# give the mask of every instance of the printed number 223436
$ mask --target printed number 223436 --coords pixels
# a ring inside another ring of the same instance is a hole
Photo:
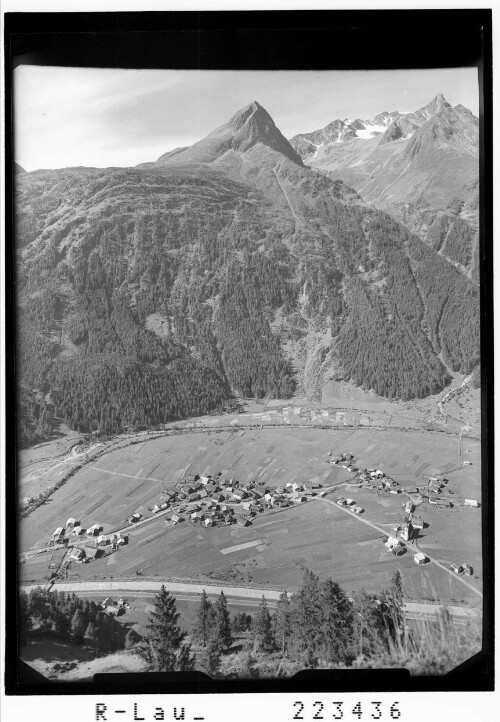
[[[396,720],[401,718],[401,714],[398,701],[391,704],[387,703],[384,708],[383,703],[379,701],[363,702],[358,702],[351,708],[346,702],[340,701],[336,701],[329,703],[318,701],[313,702],[308,710],[306,704],[301,701],[295,701],[293,705],[295,713],[292,720],[339,720],[343,719],[350,720],[355,719],[360,720],[364,719],[369,720]]]

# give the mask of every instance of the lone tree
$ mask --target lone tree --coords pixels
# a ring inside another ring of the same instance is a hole
[[[227,607],[227,601],[223,591],[222,590],[219,597],[213,606],[214,614],[211,638],[221,651],[228,649],[232,643],[230,616]]]
[[[214,611],[211,602],[209,601],[205,590],[203,590],[197,612],[195,622],[193,628],[193,638],[204,647],[206,647],[211,635],[212,624],[214,616]]]
[[[179,668],[180,664],[186,664],[186,657],[189,657],[189,645],[182,645],[187,633],[182,631],[178,625],[179,613],[177,612],[175,598],[169,594],[163,584],[160,591],[154,598],[154,610],[148,614],[150,622],[147,626],[148,633],[145,639],[145,645],[139,648],[141,655],[147,663],[150,671],[174,671]]]
[[[264,596],[262,596],[262,600],[259,607],[259,611],[255,619],[253,627],[254,635],[255,640],[262,649],[266,651],[270,651],[275,647],[272,629],[272,619]]]

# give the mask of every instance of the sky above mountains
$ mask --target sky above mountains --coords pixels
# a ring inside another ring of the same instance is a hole
[[[460,103],[478,115],[478,81],[476,68],[386,71],[275,71],[265,72],[243,71],[184,71],[128,70],[19,66],[14,72],[15,118],[15,160],[26,170],[75,166],[133,166],[144,161],[153,161],[167,151],[196,142],[227,121],[239,109],[256,100],[271,114],[277,126],[287,138],[323,127],[336,118],[371,118],[383,111],[412,111],[425,105],[440,91],[453,106]]]

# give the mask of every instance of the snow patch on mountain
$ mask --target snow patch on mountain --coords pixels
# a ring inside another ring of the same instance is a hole
[[[385,132],[387,126],[383,125],[378,125],[365,124],[365,129],[359,129],[355,132],[357,137],[363,139],[369,139],[373,138],[377,134]]]

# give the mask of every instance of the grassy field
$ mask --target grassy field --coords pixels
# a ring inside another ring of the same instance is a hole
[[[479,442],[464,441],[464,459],[473,460],[473,465],[460,469],[460,439],[445,434],[375,429],[341,430],[268,428],[230,432],[209,432],[172,436],[143,442],[109,453],[81,469],[43,505],[21,522],[21,550],[45,545],[56,526],[63,526],[69,516],[77,517],[84,527],[100,522],[106,532],[124,525],[129,514],[140,510],[146,517],[162,491],[187,474],[220,471],[243,482],[257,478],[270,485],[317,480],[330,484],[345,481],[350,475],[345,470],[327,464],[328,452],[352,451],[359,466],[378,467],[402,482],[412,483],[429,475],[445,473],[455,494],[480,498]],[[187,522],[168,528],[161,517],[131,531],[129,545],[114,554],[86,565],[72,565],[68,579],[136,577],[137,571],[146,576],[226,580],[262,587],[295,587],[299,582],[305,565],[324,577],[332,576],[348,590],[364,588],[376,591],[387,582],[398,566],[403,573],[408,596],[415,598],[469,599],[475,595],[436,566],[416,567],[411,553],[395,559],[385,552],[381,534],[327,503],[313,500],[305,504],[255,518],[251,526],[208,529]],[[419,542],[422,550],[446,561],[470,562],[478,574],[480,557],[480,510],[464,508],[443,510],[430,507],[421,509],[427,526]],[[379,497],[373,492],[355,489],[348,493],[365,509],[365,518],[389,527],[400,518],[402,497],[398,496]],[[46,578],[48,554],[41,561],[35,558],[20,566],[25,583]],[[254,542],[258,543],[227,553],[220,551]]]

